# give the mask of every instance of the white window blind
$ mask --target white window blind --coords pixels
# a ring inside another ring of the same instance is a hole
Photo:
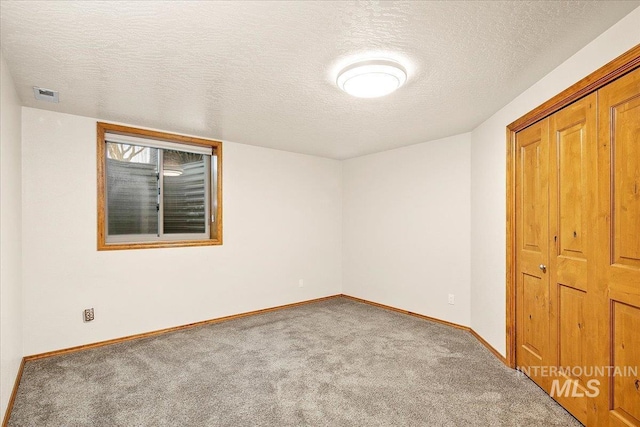
[[[210,156],[214,153],[212,147],[170,142],[161,140],[150,139],[111,133],[106,133],[105,138],[106,142],[125,144],[170,150],[174,150],[179,151],[206,155]]]

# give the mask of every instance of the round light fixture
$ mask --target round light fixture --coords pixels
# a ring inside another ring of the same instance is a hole
[[[352,64],[345,68],[338,74],[337,81],[338,87],[347,93],[353,96],[363,98],[372,98],[384,96],[396,90],[404,84],[407,77],[406,70],[397,62],[390,60],[369,60]]]
[[[180,176],[183,174],[183,163],[179,152],[172,150],[164,150],[163,155],[163,176],[173,177]]]
[[[163,176],[172,177],[174,177],[181,176],[183,172],[180,170],[176,168],[177,169],[170,169],[165,167],[163,170]]]

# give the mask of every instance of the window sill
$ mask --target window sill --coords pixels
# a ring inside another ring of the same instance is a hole
[[[161,241],[138,243],[117,243],[109,244],[98,242],[97,251],[120,250],[143,249],[162,248],[191,247],[200,246],[207,246],[222,245],[222,239],[211,239],[209,240],[190,240],[168,241]]]

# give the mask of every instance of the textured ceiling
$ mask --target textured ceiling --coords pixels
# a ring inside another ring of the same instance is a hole
[[[286,2],[52,1],[36,2],[3,0],[0,4],[2,50],[24,105],[172,131],[341,159],[420,142],[469,131],[640,4],[636,1],[574,1],[318,2]],[[409,75],[406,85],[386,98],[355,99],[338,90],[334,82],[339,69],[357,58],[386,57],[403,63]],[[35,101],[31,87],[35,85],[60,91],[60,104]]]

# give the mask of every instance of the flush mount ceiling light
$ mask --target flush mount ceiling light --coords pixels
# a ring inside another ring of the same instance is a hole
[[[387,95],[401,87],[405,82],[407,77],[406,70],[397,62],[390,60],[368,60],[355,63],[345,68],[338,74],[337,81],[338,87],[347,93],[353,96],[363,98],[373,98]]]

